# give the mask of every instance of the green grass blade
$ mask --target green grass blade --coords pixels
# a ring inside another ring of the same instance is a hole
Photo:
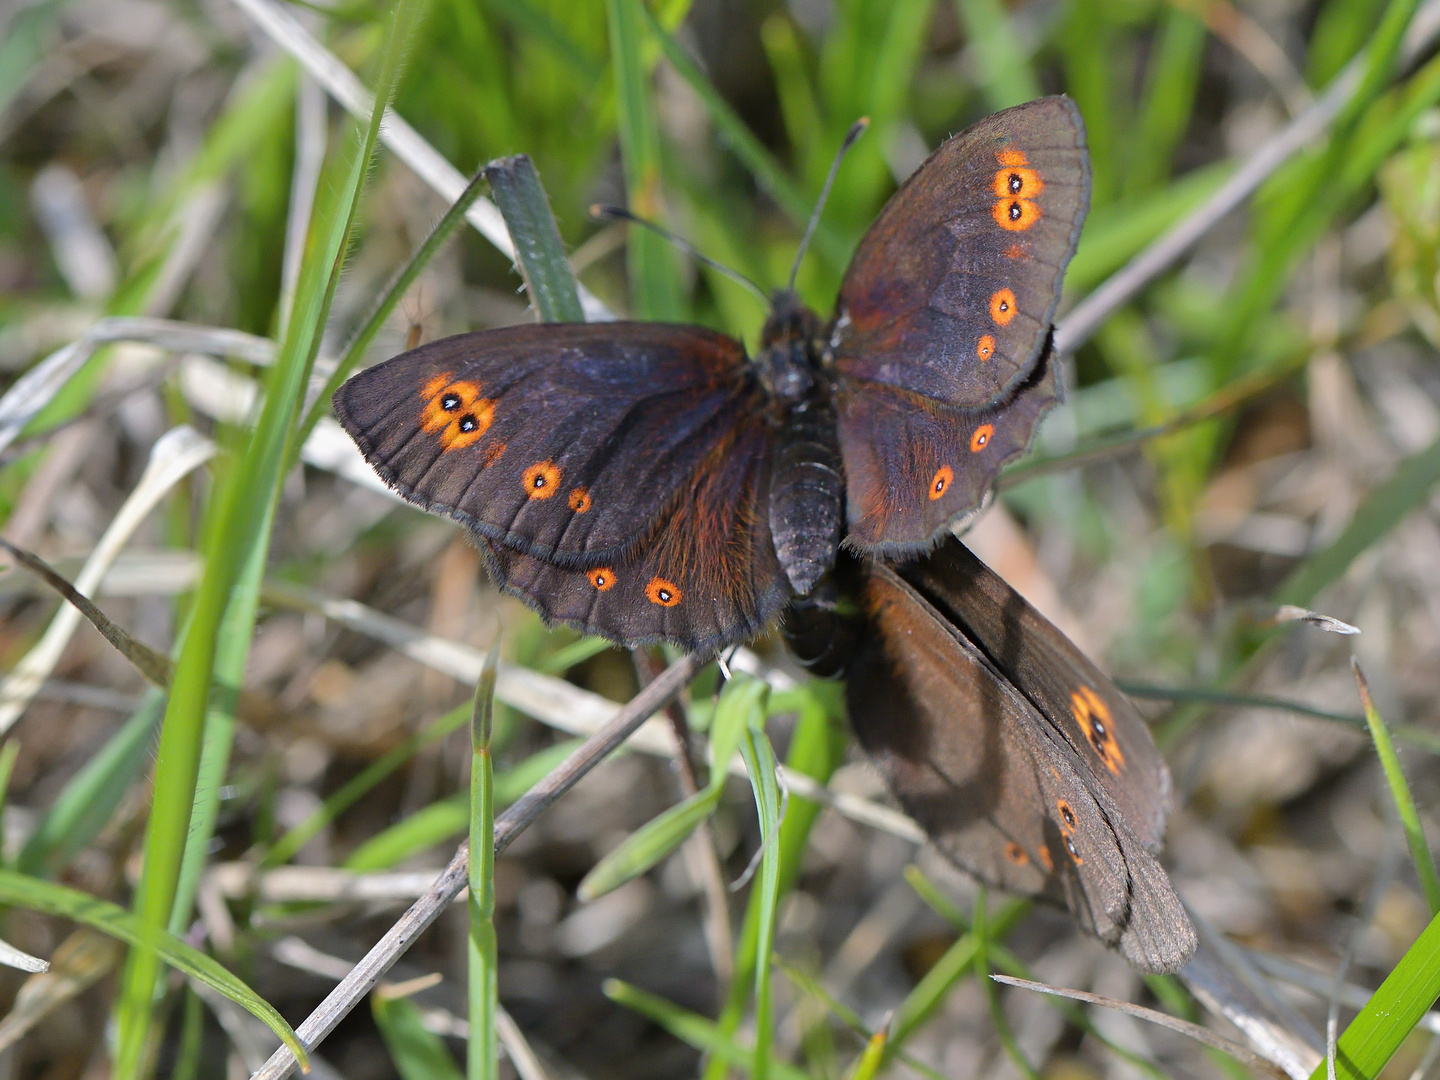
[[[516,262],[524,280],[532,304],[542,322],[585,322],[576,285],[548,200],[531,159],[522,154],[490,163],[483,171],[490,184],[495,203],[502,213],[516,248]]]
[[[1188,127],[1193,110],[1207,35],[1206,27],[1197,14],[1188,9],[1168,5],[1162,11],[1157,37],[1148,61],[1144,102],[1134,132],[1132,149],[1125,167],[1122,185],[1126,201],[1164,182],[1169,174],[1174,153]]]
[[[442,1038],[426,1029],[419,1008],[410,1000],[403,998],[387,998],[380,992],[371,995],[372,1015],[401,1080],[464,1080]]]
[[[146,924],[123,908],[80,891],[9,871],[0,870],[0,904],[19,907],[78,922],[153,955],[225,996],[265,1023],[285,1044],[303,1065],[307,1060],[305,1050],[284,1018],[237,977],[212,958],[163,929]]]
[[[1372,739],[1395,803],[1397,814],[1406,838],[1432,916],[1440,914],[1440,882],[1411,791],[1405,777],[1387,726],[1376,708],[1363,672],[1358,662],[1352,658],[1352,668]]]
[[[754,1062],[753,1051],[739,1045],[714,1022],[661,998],[638,989],[617,979],[609,979],[602,986],[603,993],[613,1001],[646,1017],[682,1041],[708,1055],[713,1065],[723,1073],[732,1068],[749,1074]],[[783,1062],[774,1061],[767,1063],[771,1074],[777,1080],[812,1080],[804,1072]]]
[[[888,1026],[876,1032],[868,1041],[865,1048],[857,1060],[850,1074],[850,1080],[873,1080],[878,1074],[884,1062],[884,1053],[888,1040]]]
[[[395,277],[358,332],[354,335],[317,398],[311,405],[299,427],[291,448],[292,458],[286,468],[292,467],[305,441],[322,415],[329,409],[331,397],[357,365],[391,313],[459,225],[465,222],[467,211],[480,196],[487,183],[482,173],[477,173],[459,197],[447,210],[399,274]]]
[[[787,707],[793,707],[798,715],[786,761],[787,767],[825,784],[842,761],[847,740],[844,718],[843,689],[837,684],[812,681],[803,686],[795,701],[787,694]],[[716,1026],[720,1038],[732,1039],[741,1022],[751,987],[761,915],[761,891],[753,890],[749,900],[744,922],[737,938],[733,979]],[[780,862],[779,891],[782,896],[796,881],[807,842],[821,808],[800,797],[790,798],[780,830]],[[703,1080],[723,1080],[726,1065],[716,1057],[706,1067]]]
[[[282,836],[266,854],[260,865],[265,867],[281,865],[287,862],[311,839],[348,809],[356,804],[386,778],[407,762],[420,750],[442,740],[465,724],[470,715],[470,708],[463,705],[449,711],[406,739],[368,766],[325,799],[321,806]]]
[[[913,1033],[938,1009],[953,985],[973,969],[980,947],[975,935],[967,933],[961,936],[923,977],[896,1010],[887,1051],[892,1054],[899,1050]],[[1029,902],[1015,899],[1001,909],[989,923],[991,937],[1002,938],[1029,910]]]
[[[1336,1080],[1374,1080],[1440,995],[1440,916],[1435,916],[1338,1039],[1336,1062]],[[1311,1075],[1311,1080],[1326,1080],[1326,1064],[1322,1061]]]
[[[643,59],[641,0],[607,0],[612,66],[616,83],[619,137],[625,171],[629,210],[639,216],[656,221],[661,215],[660,164],[660,137],[649,89],[649,70]],[[680,321],[685,307],[680,289],[675,254],[663,237],[637,227],[629,233],[627,251],[632,307],[639,317],[650,320]]]
[[[719,136],[751,174],[756,182],[795,223],[803,227],[809,219],[814,201],[791,177],[718,91],[680,43],[663,29],[653,15],[642,5],[651,32],[660,43],[666,59],[701,101]],[[811,242],[825,259],[838,266],[844,264],[847,248],[834,231],[821,222]]]
[[[595,81],[602,75],[603,69],[600,61],[580,46],[561,24],[545,9],[528,0],[482,0],[484,6],[515,26],[543,41],[563,59],[568,67],[588,81]]]
[[[763,729],[764,714],[761,708],[741,735],[740,748],[751,782],[760,823],[762,851],[759,879],[756,887],[759,896],[758,923],[755,952],[755,1041],[752,1074],[757,1080],[764,1080],[768,1072],[773,1025],[773,1012],[771,1004],[770,972],[779,895],[779,833],[782,811],[782,798],[778,780],[776,758]]]
[[[903,873],[907,882],[930,908],[962,933],[969,931],[971,922],[916,865],[910,864]],[[1164,1076],[1154,1064],[1117,1045],[1096,1030],[1087,1014],[1065,999],[1053,997],[1046,1000],[1065,1016],[1070,1023],[1157,1080],[1164,1080]],[[1021,961],[992,935],[987,939],[986,952],[994,962],[994,967],[1007,974],[1034,981],[1033,975]],[[989,980],[982,978],[982,987]]]
[[[41,820],[17,857],[15,869],[24,874],[45,877],[57,876],[81,850],[98,835],[148,761],[156,727],[164,705],[164,695],[151,688],[137,710],[68,783]]]
[[[3,816],[7,801],[8,787],[13,771],[14,765],[20,749],[20,742],[12,738],[0,746],[0,837],[4,836],[3,823]]]
[[[437,844],[460,837],[467,832],[470,818],[468,792],[461,792],[449,798],[429,805],[373,836],[357,847],[343,863],[345,869],[361,872],[389,869],[404,860]],[[502,807],[512,803],[554,768],[579,745],[579,740],[568,740],[541,751],[495,777],[495,805]]]
[[[710,780],[707,788],[671,807],[634,832],[597,863],[580,884],[578,894],[583,901],[589,902],[646,872],[673,851],[713,814],[721,799],[730,761],[740,744],[744,732],[753,725],[763,723],[769,687],[764,683],[751,677],[728,681],[722,692],[710,724]]]
[[[997,0],[957,0],[956,4],[972,56],[976,57],[981,73],[981,82],[987,105],[997,111],[1041,97],[1042,91],[1028,58],[1021,49],[1019,40],[1010,22],[1006,5]]]
[[[343,180],[323,211],[317,208],[311,245],[303,265],[286,336],[268,379],[264,404],[242,458],[226,471],[207,517],[206,571],[197,591],[177,664],[158,747],[152,806],[146,829],[143,868],[134,906],[141,923],[158,931],[171,921],[195,799],[211,682],[216,670],[222,627],[235,585],[255,543],[262,558],[269,539],[260,529],[268,522],[283,479],[283,463],[337,284],[385,107],[398,80],[404,49],[424,0],[399,0],[383,63],[379,94],[363,140],[347,154]],[[159,968],[154,952],[131,950],[118,1003],[115,1077],[130,1080],[141,1074]]]
[[[1329,82],[1360,49],[1377,20],[1377,12],[1383,0],[1326,0],[1316,18],[1306,54],[1306,76],[1312,86],[1320,87]]]
[[[1120,205],[1097,207],[1087,219],[1078,249],[1066,272],[1065,283],[1069,290],[1084,290],[1099,284],[1169,228],[1203,203],[1221,186],[1235,168],[1231,162],[1220,162],[1193,170],[1161,189]]]
[[[496,1025],[498,1005],[498,945],[495,928],[494,783],[491,749],[493,729],[494,698],[499,646],[498,640],[491,648],[476,687],[471,726],[472,754],[470,792],[468,895],[469,926],[468,943],[468,1013],[467,1080],[491,1080],[498,1075],[499,1047]]]
[[[1030,1080],[1039,1080],[1039,1075],[1021,1051],[1006,1018],[994,983],[990,977],[992,971],[990,959],[991,944],[989,922],[986,911],[986,890],[982,887],[977,890],[972,923],[972,934],[976,944],[975,975],[991,1016],[991,1021],[1005,1053],[1020,1074]]]
[[[169,921],[170,932],[180,935],[189,927],[195,897],[206,863],[219,814],[220,794],[228,773],[236,723],[235,709],[238,691],[243,681],[253,635],[268,547],[264,540],[273,525],[277,499],[269,500],[260,528],[252,540],[218,633],[213,680],[217,686],[206,715],[192,811]]]
[[[1424,503],[1440,478],[1440,440],[1400,463],[1386,481],[1369,493],[1356,511],[1350,523],[1328,547],[1310,556],[1287,577],[1275,594],[1276,603],[1309,607],[1322,590],[1339,579],[1359,554],[1390,533],[1406,515]]]
[[[829,1013],[866,1040],[867,1045],[871,1045],[876,1034],[869,1029],[858,1014],[837,1000],[815,979],[794,965],[787,963],[778,953],[775,958],[775,963],[798,990],[821,1005]],[[929,1080],[945,1080],[940,1074],[911,1055],[902,1051],[896,1055],[896,1059],[904,1064],[908,1069]],[[888,1045],[889,1029],[888,1024],[883,1030]]]
[[[677,848],[705,821],[713,814],[724,790],[716,785],[703,790],[664,811],[635,831],[602,858],[585,876],[578,888],[577,895],[582,902],[590,902],[647,872]]]
[[[543,658],[533,665],[536,670],[546,673],[562,673],[607,650],[614,647],[613,643],[601,637],[589,636],[562,647],[550,655]]]

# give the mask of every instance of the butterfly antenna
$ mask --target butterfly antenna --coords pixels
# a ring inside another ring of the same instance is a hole
[[[655,222],[641,217],[622,207],[606,204],[595,204],[590,207],[590,214],[594,219],[624,221],[644,227],[663,237],[697,261],[719,272],[752,291],[768,305],[771,299],[760,286],[746,276],[700,252],[694,245]]]
[[[803,257],[818,226],[823,209],[826,203],[843,158],[859,137],[868,127],[870,122],[868,117],[861,117],[853,123],[847,132],[831,163],[818,200],[805,229],[788,278],[786,290],[793,291]]]

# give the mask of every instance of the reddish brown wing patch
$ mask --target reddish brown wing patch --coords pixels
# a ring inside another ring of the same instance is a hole
[[[1038,420],[1055,400],[1053,376],[1048,360],[1037,374],[1039,378],[997,408],[977,416],[958,413],[925,398],[869,383],[853,392],[843,388],[837,400],[837,414],[846,485],[848,525],[847,546],[880,557],[901,557],[928,548],[948,529],[951,521],[980,507],[998,469],[1027,448]]]
[[[568,568],[491,543],[482,544],[493,576],[504,590],[521,597],[548,620],[563,622],[630,646],[664,640],[701,654],[756,636],[774,618],[789,597],[776,557],[763,501],[768,488],[771,435],[765,413],[758,409],[733,426],[691,477],[690,487],[666,508],[656,526],[629,557],[587,570]],[[597,501],[592,514],[604,507]]]
[[[863,238],[843,282],[828,345],[839,379],[885,383],[963,410],[985,409],[1013,392],[1034,370],[1059,298],[1061,282],[1089,202],[1089,166],[1082,121],[1072,101],[1047,97],[991,116],[944,143],[901,187]],[[1014,294],[1006,322],[993,318],[990,301],[1003,288]],[[976,364],[976,342],[987,332],[995,338],[994,354],[986,364]]]

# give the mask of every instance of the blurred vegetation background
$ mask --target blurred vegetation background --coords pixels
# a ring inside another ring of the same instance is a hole
[[[1072,95],[1089,127],[1094,198],[1061,313],[1197,207],[1350,67],[1356,78],[1329,128],[1101,327],[1066,364],[1069,394],[968,541],[1148,705],[1177,778],[1169,861],[1186,902],[1233,941],[1293,964],[1284,998],[1323,1031],[1326,999],[1293,987],[1327,980],[1348,946],[1356,984],[1383,980],[1432,918],[1423,869],[1404,862],[1386,780],[1371,751],[1347,659],[1355,653],[1398,740],[1423,829],[1434,837],[1440,690],[1440,365],[1440,81],[1433,2],[1323,0],[429,0],[410,41],[393,108],[461,174],[515,152],[533,157],[581,285],[618,315],[699,322],[756,342],[765,305],[656,237],[590,219],[591,203],[627,203],[768,288],[781,285],[836,145],[859,115],[872,125],[847,159],[798,282],[805,300],[828,313],[850,253],[886,198],[941,140],[987,113],[1050,92]],[[145,643],[171,651],[221,553],[224,521],[265,524],[217,595],[236,596],[211,666],[256,696],[196,727],[174,835],[172,880],[151,892],[162,826],[149,817],[159,696],[90,628],[50,635],[58,603],[20,570],[0,574],[5,871],[18,875],[0,936],[57,964],[58,976],[0,975],[0,1073],[7,1077],[108,1077],[118,1001],[122,1075],[245,1076],[275,1042],[211,990],[170,977],[155,1003],[111,939],[56,917],[40,886],[61,883],[136,911],[218,958],[296,1024],[424,885],[466,833],[471,663],[501,627],[508,662],[618,702],[639,686],[631,656],[541,624],[493,591],[461,533],[356,482],[324,421],[262,496],[223,517],[218,493],[241,489],[257,382],[312,345],[323,376],[449,203],[385,148],[369,172],[330,307],[303,269],[344,200],[355,121],[295,60],[270,0],[32,0],[0,12],[0,453],[2,533],[75,576],[99,545],[100,606]],[[723,1072],[692,1023],[747,1045],[746,889],[730,894],[760,842],[750,792],[732,782],[698,842],[602,899],[582,902],[576,888],[598,859],[691,788],[665,747],[609,761],[519,839],[495,866],[500,999],[550,1076],[639,1078]],[[774,1054],[813,1077],[846,1075],[870,1032],[895,1008],[907,1022],[886,1060],[894,1075],[1104,1077],[1225,1071],[1182,1038],[1107,1013],[1069,1013],[977,978],[988,953],[947,970],[964,940],[976,891],[915,846],[795,797],[789,804],[779,899]],[[463,1056],[466,912],[450,911],[321,1049],[322,1067],[347,1078],[445,1076]],[[364,353],[370,364],[419,339],[533,319],[510,259],[465,227],[429,262]],[[772,683],[770,734],[781,754],[841,791],[884,801],[875,777],[849,752],[834,687],[805,683],[770,639],[742,661]],[[1053,912],[1006,909],[1004,945],[1044,979],[1183,1011],[1195,1007],[1175,981],[1145,983]],[[502,678],[495,741],[498,801],[511,801],[565,752],[563,692],[528,707]],[[282,9],[375,92],[396,33],[387,5],[341,0]],[[1346,639],[1303,625],[1273,632],[1277,603],[1317,608],[1364,631]],[[1408,1040],[1386,1076],[1435,1075],[1432,1026]],[[193,330],[126,324],[117,345],[93,337],[101,318],[166,318]],[[148,461],[189,461],[134,511]],[[691,692],[690,724],[706,727],[713,677]],[[181,423],[215,441],[215,451],[160,440]],[[382,615],[420,629],[425,647],[404,646]],[[361,897],[336,870],[379,875]],[[41,391],[25,381],[70,348]],[[107,541],[123,505],[139,516]]]

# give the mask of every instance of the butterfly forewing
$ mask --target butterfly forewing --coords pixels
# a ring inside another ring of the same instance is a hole
[[[878,557],[903,556],[923,550],[948,534],[952,521],[981,507],[1000,466],[1027,450],[1039,419],[1057,400],[1052,358],[1048,349],[1030,379],[1000,405],[980,410],[958,410],[909,391],[872,384],[843,386],[836,402],[847,493],[848,547]]]
[[[654,528],[664,510],[694,485],[696,473],[762,404],[761,389],[737,341],[697,327],[642,323],[603,323],[518,326],[442,339],[362,372],[344,384],[334,397],[336,415],[378,473],[412,503],[458,519],[483,537],[561,566],[587,569],[629,558]]]
[[[1027,378],[1039,357],[1058,301],[1064,270],[1075,249],[1089,198],[1089,166],[1082,120],[1070,99],[1052,96],[987,117],[941,146],[895,194],[862,240],[842,285],[829,347],[840,378],[898,387],[965,410],[999,403]]]
[[[1038,712],[1084,763],[1092,781],[1106,791],[1143,844],[1152,851],[1159,851],[1170,806],[1170,774],[1137,710],[1102,672],[1067,638],[958,540],[946,541],[942,557],[916,561],[900,568],[900,573],[987,655],[993,665],[1035,705]]]

